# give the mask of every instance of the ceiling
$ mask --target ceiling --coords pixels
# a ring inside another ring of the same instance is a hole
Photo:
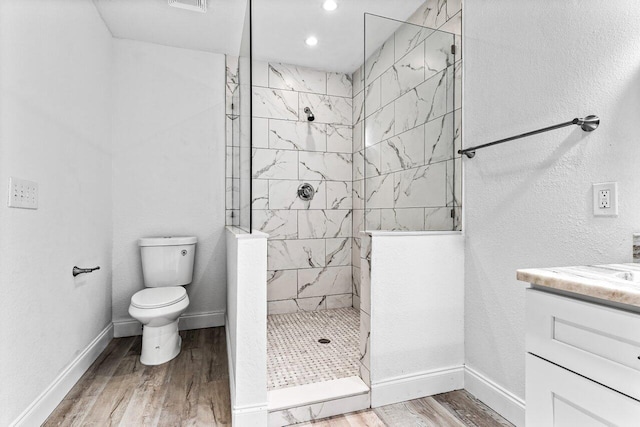
[[[254,0],[252,12],[253,32],[253,55],[255,59],[276,61],[305,66],[328,71],[352,72],[363,62],[364,52],[364,12],[402,20],[406,20],[425,0],[337,0],[338,9],[330,13],[322,9],[323,0]],[[308,48],[304,42],[308,35],[315,35],[320,42],[313,48]],[[386,28],[378,34],[380,43],[386,39],[396,27],[395,23],[392,28]]]
[[[242,26],[244,22],[245,0],[208,0],[208,13],[201,13],[167,6],[168,0],[93,0],[106,25],[114,37],[134,40],[181,48],[228,54],[237,54],[239,50]]]
[[[407,19],[425,0],[336,0],[339,6],[335,12],[327,12],[321,8],[323,0],[253,0],[252,18],[253,28],[253,57],[258,60],[276,61],[331,71],[352,72],[363,62],[364,12],[402,20]],[[141,41],[182,48],[237,55],[240,47],[246,0],[208,0],[208,10],[206,14],[169,7],[167,0],[93,0],[104,21],[114,37]],[[392,24],[375,32],[381,43],[396,27]],[[316,36],[320,42],[313,48],[307,47],[304,41],[310,34]]]

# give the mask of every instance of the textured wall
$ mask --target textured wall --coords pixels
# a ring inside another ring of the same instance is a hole
[[[64,0],[54,2],[11,0],[0,2],[0,163],[0,278],[3,297],[0,301],[0,425],[7,425],[20,414],[111,321],[111,179],[110,114],[112,49],[111,36],[91,2]],[[9,175],[39,182],[39,210],[10,209],[6,206]],[[74,265],[85,267],[100,266],[102,270],[73,278],[70,271]]]
[[[224,176],[224,56],[127,40],[115,40],[113,163],[113,318],[114,322],[130,320],[128,309],[131,296],[143,287],[139,250],[136,239],[144,236],[193,235],[198,237],[193,282],[185,288],[192,300],[186,314],[220,312],[225,310]]]
[[[351,250],[352,240],[351,182],[352,176],[351,82],[350,76],[275,63],[253,62],[253,228],[269,234],[268,257],[268,289],[269,313],[280,313],[352,306]],[[297,197],[297,188],[307,181],[317,191],[312,201],[304,202]],[[315,121],[309,123],[303,110],[308,105],[315,115]]]
[[[640,111],[640,39],[638,35],[640,4],[633,2],[578,1],[544,2],[492,0],[488,1],[468,0],[465,5],[464,145],[470,146],[590,114],[598,114],[602,120],[601,127],[588,135],[575,126],[479,151],[473,160],[464,160],[464,195],[466,236],[466,364],[517,396],[524,397],[525,342],[524,307],[524,284],[515,280],[516,268],[625,262],[632,261],[632,233],[640,228],[640,149],[636,124]],[[592,214],[592,182],[618,181],[620,215],[616,218],[595,218]]]

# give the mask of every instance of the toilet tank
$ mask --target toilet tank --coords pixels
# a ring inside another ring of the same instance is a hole
[[[145,287],[159,287],[187,285],[192,282],[195,251],[197,237],[151,237],[139,239],[138,243],[141,253],[142,268]]]

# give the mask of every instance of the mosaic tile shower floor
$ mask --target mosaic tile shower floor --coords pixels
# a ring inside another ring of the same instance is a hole
[[[268,316],[267,331],[268,349],[268,389],[270,390],[302,385],[358,375],[359,341],[359,311],[350,307],[338,309],[273,315]],[[330,344],[322,344],[317,341],[323,337],[331,340]]]

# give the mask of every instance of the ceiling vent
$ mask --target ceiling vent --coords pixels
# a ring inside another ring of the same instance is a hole
[[[188,10],[195,11],[203,13],[206,13],[207,9],[207,0],[168,0],[169,6]]]

